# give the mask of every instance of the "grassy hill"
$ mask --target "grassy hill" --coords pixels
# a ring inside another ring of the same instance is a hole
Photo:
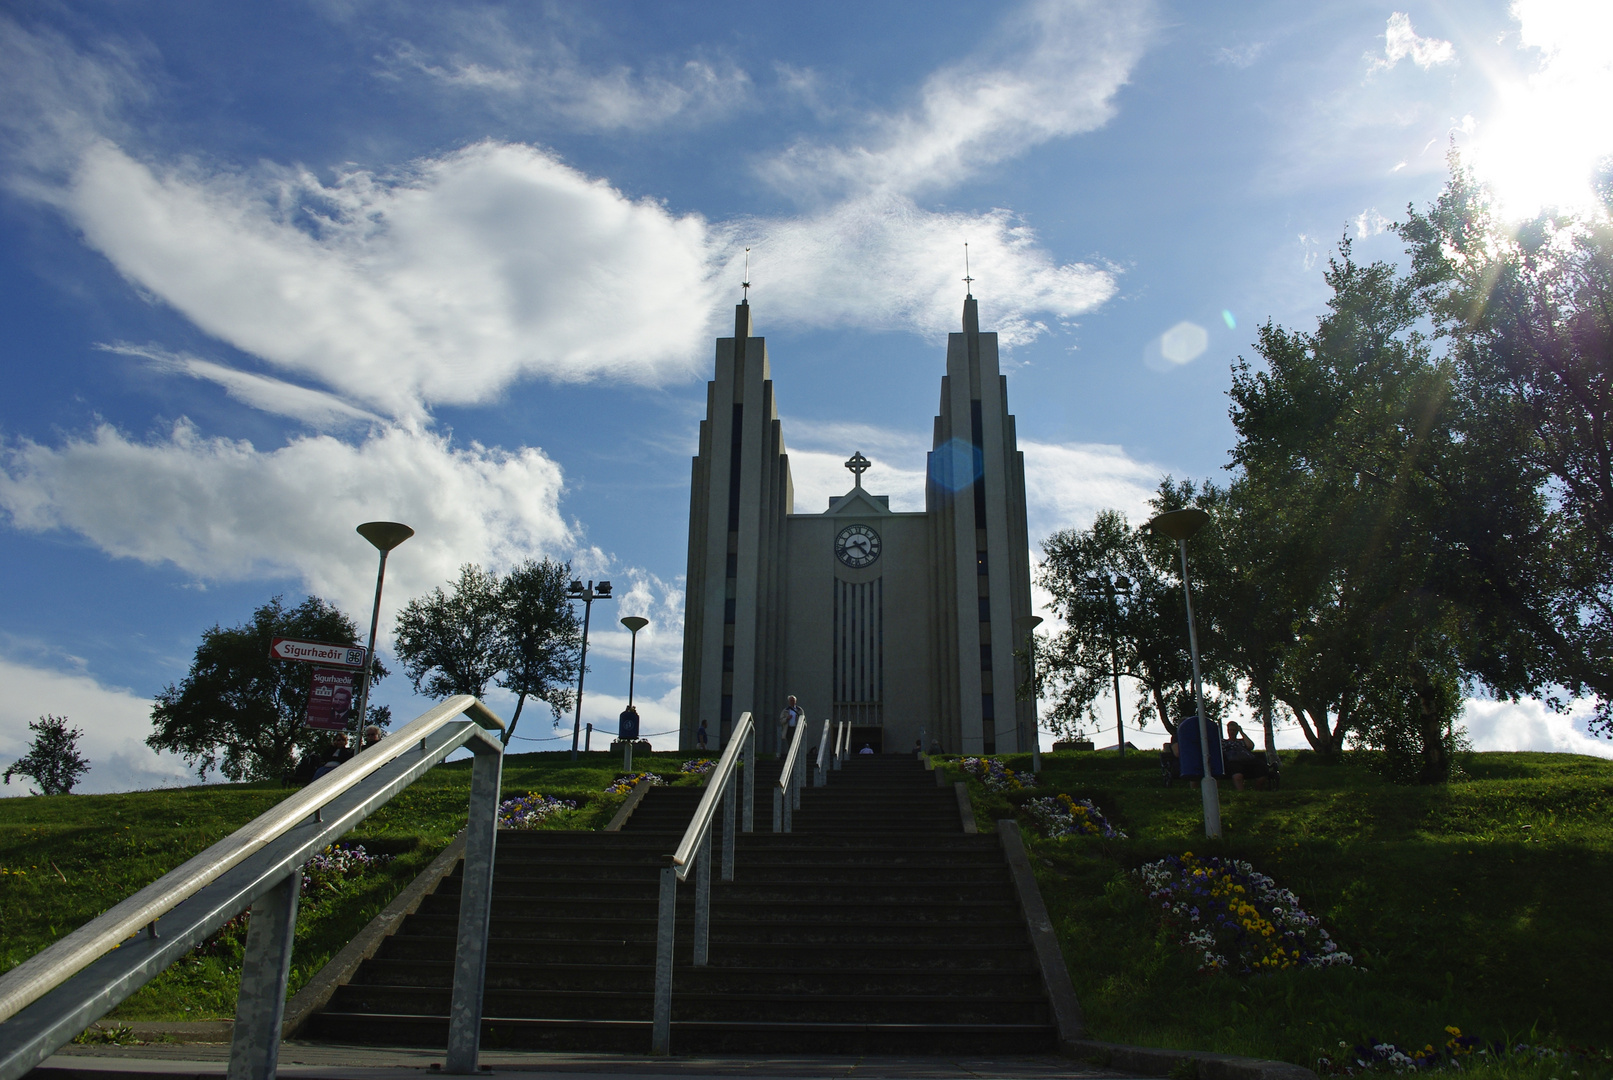
[[[78,795],[0,799],[0,971],[7,970],[247,822],[292,792],[276,783],[210,785],[111,795]],[[470,761],[439,765],[345,838],[390,859],[378,869],[336,883],[301,901],[290,987],[295,992],[441,850],[465,823],[469,791]],[[110,1015],[115,1020],[195,1020],[233,1017],[244,935],[233,933],[169,968]],[[619,774],[620,756],[601,751],[583,755],[575,765],[567,751],[508,755],[502,778],[505,798],[535,791],[579,802],[578,809],[551,819],[552,827],[601,828],[625,798],[601,793]],[[634,769],[677,778],[684,757],[639,754]]]
[[[1391,786],[1357,763],[1324,765],[1308,753],[1284,754],[1281,791],[1222,790],[1223,840],[1205,841],[1199,793],[1183,784],[1162,787],[1156,754],[1046,754],[1038,792],[1090,797],[1131,839],[1032,839],[1022,793],[996,793],[969,779],[977,815],[988,828],[993,818],[1018,816],[1089,1025],[1100,1039],[1167,1047],[1210,1049],[1308,1064],[1372,1038],[1414,1048],[1446,1043],[1448,1026],[1481,1039],[1606,1049],[1613,1045],[1613,928],[1609,922],[1613,865],[1613,762],[1571,755],[1484,753],[1468,757],[1462,781],[1431,788]],[[1355,959],[1355,968],[1299,969],[1249,976],[1202,974],[1174,935],[1165,933],[1135,871],[1144,863],[1185,852],[1241,858],[1289,889]],[[1609,1075],[1606,1058],[1600,1064],[1540,1065],[1540,1077]],[[1029,768],[1026,755],[1005,757],[1009,768]]]

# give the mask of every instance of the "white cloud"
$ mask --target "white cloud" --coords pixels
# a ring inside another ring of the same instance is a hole
[[[241,176],[205,172],[197,167],[153,168],[100,141],[83,154],[69,186],[52,197],[127,279],[173,306],[209,333],[290,372],[398,417],[421,418],[425,402],[484,402],[521,374],[539,374],[564,382],[606,377],[651,384],[689,376],[707,331],[714,298],[707,278],[708,232],[698,216],[676,217],[655,201],[635,201],[532,147],[486,142],[417,165],[396,177],[353,170],[327,186],[307,172]]]
[[[505,36],[495,42],[481,41],[441,58],[409,42],[399,43],[385,65],[389,74],[418,73],[440,86],[500,98],[525,110],[539,110],[579,128],[604,131],[657,129],[676,121],[688,124],[724,117],[746,104],[752,93],[750,75],[731,63],[701,59],[655,63],[643,71],[619,64],[604,70],[593,70],[582,64],[571,50],[556,42],[540,47],[516,46]]]
[[[816,422],[785,418],[783,429],[788,452],[797,513],[814,514],[826,511],[830,498],[843,495],[853,487],[852,478],[844,463],[860,449],[873,465],[863,476],[863,486],[873,494],[890,496],[890,509],[900,512],[925,510],[926,455],[932,439],[920,434],[862,424]]]
[[[1120,446],[1084,443],[1052,444],[1020,439],[1020,449],[1025,453],[1029,535],[1034,546],[1057,529],[1089,527],[1100,510],[1119,509],[1135,524],[1148,516],[1148,502],[1164,473],[1159,467],[1132,459]]]
[[[1252,66],[1266,50],[1268,42],[1259,41],[1219,48],[1215,55],[1216,62],[1242,69]]]
[[[1380,70],[1394,67],[1400,60],[1410,58],[1416,66],[1426,70],[1436,66],[1454,62],[1456,58],[1454,46],[1448,41],[1417,35],[1407,14],[1396,12],[1389,17],[1386,28],[1384,58],[1374,59],[1373,68]]]
[[[216,383],[231,397],[257,409],[299,420],[317,429],[343,428],[358,424],[383,424],[383,417],[352,406],[333,395],[265,376],[241,371],[185,353],[174,353],[154,344],[141,346],[118,343],[96,346],[106,351],[145,359],[157,370],[177,373]]]
[[[152,701],[123,688],[105,687],[88,675],[60,672],[0,657],[0,682],[7,690],[0,702],[0,767],[7,766],[26,753],[33,736],[27,725],[46,713],[67,717],[71,724],[86,732],[78,744],[79,752],[90,760],[91,767],[74,791],[81,793],[105,793],[195,783],[195,779],[176,755],[154,753],[143,741],[151,732],[150,713]],[[30,789],[28,778],[14,777],[10,785],[0,786],[0,796],[27,795]]]
[[[801,217],[745,220],[724,228],[733,237],[725,279],[738,282],[743,245],[751,246],[753,296],[760,317],[797,325],[909,330],[933,338],[960,329],[963,289],[963,243],[968,242],[975,291],[986,310],[983,315],[1007,348],[1030,341],[1048,330],[1039,313],[1067,319],[1098,308],[1118,291],[1113,270],[1084,263],[1059,264],[1037,242],[1035,232],[1009,211],[998,209],[980,213],[927,211],[900,194],[868,194]]]
[[[1361,213],[1356,220],[1355,225],[1358,237],[1364,239],[1387,232],[1393,223],[1374,208],[1369,208]]]
[[[1536,751],[1586,754],[1603,757],[1613,757],[1613,741],[1597,738],[1586,733],[1585,724],[1594,709],[1589,702],[1577,702],[1569,714],[1557,714],[1532,699],[1516,703],[1469,698],[1465,703],[1462,721],[1475,751]]]
[[[182,420],[165,436],[135,442],[107,424],[53,448],[22,438],[6,445],[0,476],[0,504],[16,527],[27,531],[72,530],[114,557],[171,565],[207,581],[290,576],[358,618],[370,609],[376,553],[353,529],[362,520],[401,520],[416,528],[416,535],[388,560],[388,616],[407,598],[450,579],[464,561],[501,568],[529,556],[566,554],[576,539],[557,508],[563,484],[559,467],[535,447],[508,453],[474,444],[456,449],[446,437],[393,428],[353,446],[328,436],[301,437],[274,451],[260,452],[248,442],[206,437]]]
[[[870,191],[909,193],[951,186],[980,171],[1052,139],[1097,129],[1114,114],[1113,98],[1144,49],[1152,27],[1152,5],[1134,4],[1104,8],[1095,3],[1064,3],[1044,0],[1029,4],[1005,22],[998,41],[978,55],[933,72],[925,82],[912,109],[868,117],[866,138],[851,145],[830,146],[803,141],[758,166],[763,176],[792,196]]]
[[[1530,216],[1545,207],[1583,209],[1597,205],[1589,183],[1596,166],[1613,153],[1613,128],[1599,104],[1613,99],[1613,6],[1596,3],[1571,3],[1560,0],[1515,0],[1510,11],[1519,24],[1519,49],[1534,51],[1538,57],[1536,69],[1526,76],[1501,79],[1498,84],[1499,108],[1487,121],[1464,117],[1464,129],[1477,131],[1470,147],[1470,160],[1477,174],[1495,189],[1503,213],[1513,217]]]

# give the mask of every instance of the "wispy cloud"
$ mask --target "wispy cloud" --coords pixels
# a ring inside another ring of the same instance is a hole
[[[1114,115],[1114,98],[1146,46],[1153,23],[1151,4],[1103,7],[1095,3],[1038,0],[1006,18],[997,39],[979,54],[935,71],[925,81],[911,108],[866,117],[863,137],[835,144],[802,141],[757,165],[761,175],[785,192],[823,197],[873,192],[912,194],[949,187],[1048,140],[1097,129]]]
[[[1374,70],[1390,69],[1402,60],[1410,58],[1415,65],[1425,70],[1456,62],[1455,48],[1451,42],[1430,37],[1419,36],[1414,30],[1409,15],[1396,11],[1388,19],[1384,37],[1385,43],[1383,55],[1379,57],[1367,54]]]

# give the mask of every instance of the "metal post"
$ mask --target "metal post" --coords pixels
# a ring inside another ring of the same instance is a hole
[[[1117,755],[1123,758],[1125,754],[1125,742],[1123,717],[1119,676],[1115,627],[1118,620],[1118,605],[1113,578],[1108,578],[1108,589],[1110,604],[1110,620],[1109,633],[1111,652],[1111,670],[1117,722]]]
[[[367,705],[373,667],[384,576],[389,550],[381,550],[372,614],[372,621],[365,659],[365,666],[361,680],[361,692],[356,721],[352,726],[355,732],[362,732],[364,726],[367,722]]]
[[[594,598],[594,583],[590,580],[585,600],[585,616],[581,644],[578,674],[578,686],[574,725],[572,752],[572,759],[577,760],[581,709],[582,708],[584,679],[586,671],[586,656],[591,607]]]
[[[709,957],[710,895],[711,832],[708,826],[696,856],[697,863],[695,868],[696,882],[693,966],[707,966]]]
[[[671,994],[672,990],[674,937],[676,918],[676,895],[677,879],[675,869],[670,864],[660,870],[656,957],[651,1054],[670,1055]]]
[[[787,831],[786,801],[782,789],[777,785],[773,785],[773,832],[778,833]]]
[[[591,722],[586,725],[586,729],[584,747],[584,752],[591,752],[591,738],[593,727]]]
[[[485,968],[491,909],[498,806],[502,768],[502,754],[478,740],[469,744],[475,753],[464,859],[464,868],[445,1069],[450,1074],[473,1074],[477,1072],[483,1005]]]
[[[632,773],[633,763],[633,740],[623,740],[624,744],[623,771],[630,774]]]
[[[228,1070],[228,1080],[273,1080],[276,1074],[301,881],[300,871],[295,871],[253,902],[242,969]]]
[[[1203,763],[1201,790],[1206,833],[1208,838],[1219,838],[1221,834],[1217,780],[1211,775],[1209,747],[1209,732],[1202,691],[1199,657],[1188,572],[1186,539],[1179,539],[1184,591],[1190,642],[1194,688]]]
[[[750,833],[754,831],[754,784],[756,769],[756,735],[753,727],[743,750],[744,776],[743,821],[743,832]]]
[[[734,881],[736,796],[734,777],[731,772],[724,793],[723,826],[724,830],[722,880],[729,882]]]

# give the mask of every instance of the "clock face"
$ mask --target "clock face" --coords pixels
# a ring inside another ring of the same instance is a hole
[[[867,525],[849,525],[839,533],[835,541],[835,554],[846,565],[853,568],[862,568],[870,565],[879,558],[881,547],[879,534]]]

